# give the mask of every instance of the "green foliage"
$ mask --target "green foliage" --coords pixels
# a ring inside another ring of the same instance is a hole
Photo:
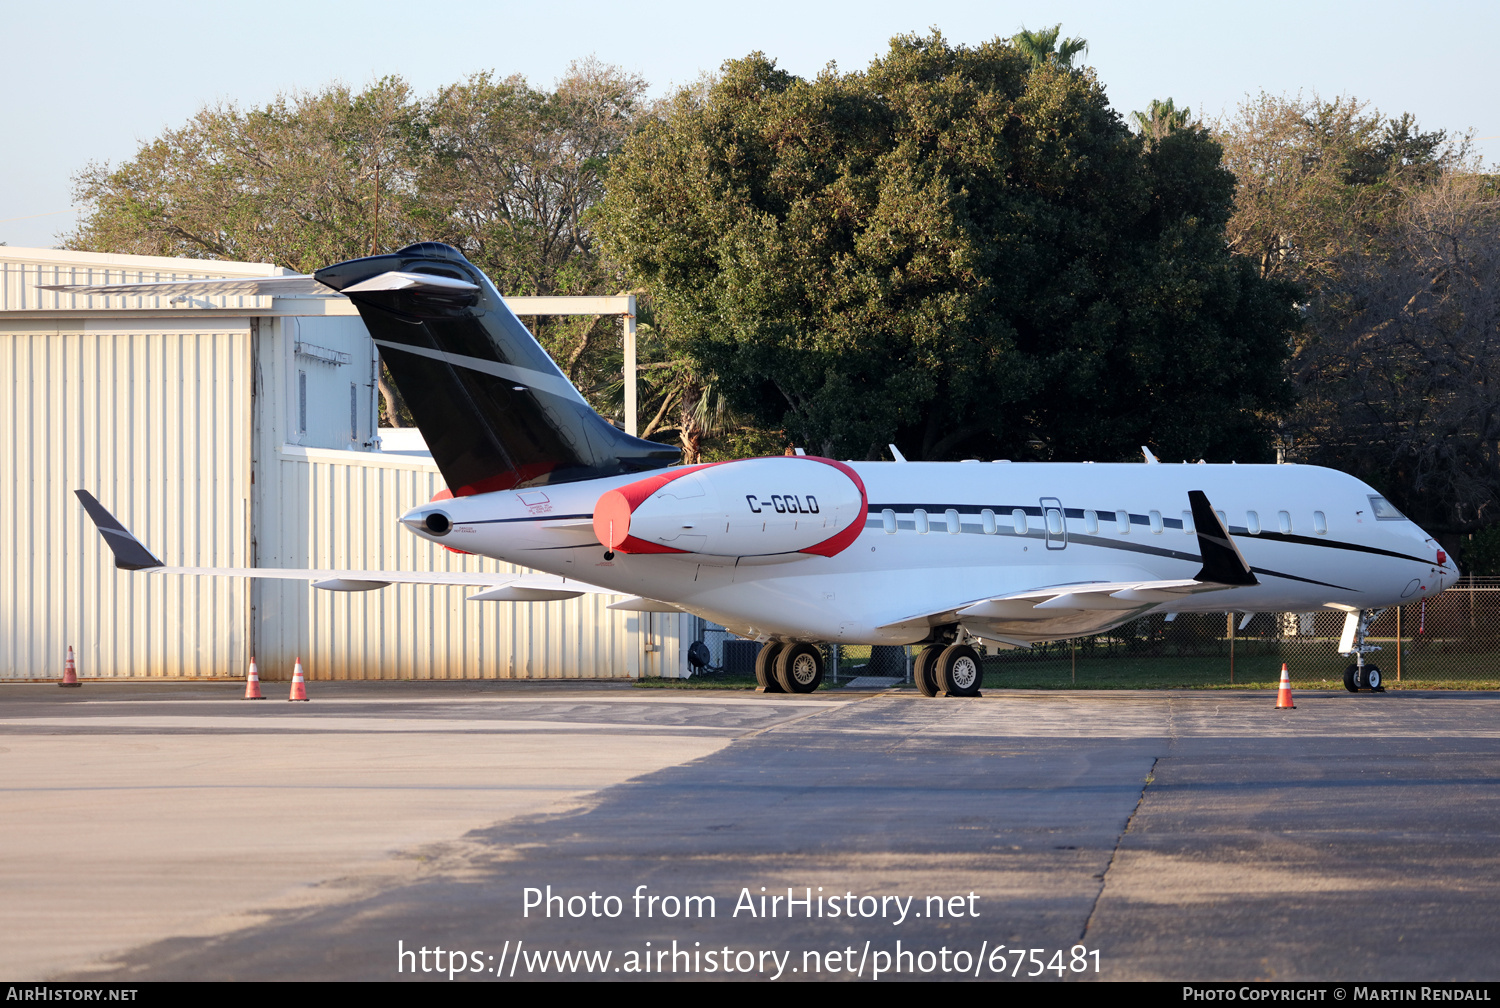
[[[1024,28],[1009,41],[1019,51],[1036,67],[1049,62],[1060,68],[1071,69],[1073,58],[1081,52],[1087,52],[1087,40],[1080,38],[1060,38],[1061,25],[1057,24],[1049,29],[1031,31]]]
[[[1174,130],[1187,129],[1191,122],[1191,109],[1185,106],[1181,109],[1176,108],[1174,100],[1170,97],[1163,101],[1153,99],[1148,111],[1134,111],[1131,116],[1138,133],[1149,141],[1155,142]]]
[[[658,314],[705,369],[717,374],[730,404],[809,449],[842,457],[876,457],[894,440],[909,458],[1030,457],[1026,443],[1040,440],[1051,459],[1128,458],[1149,442],[1165,456],[1261,459],[1269,455],[1266,417],[1289,403],[1279,369],[1294,319],[1289,288],[1263,280],[1224,249],[1223,227],[1232,210],[1233,178],[1219,166],[1219,147],[1200,129],[1180,129],[1147,150],[1111,110],[1093,74],[1031,57],[1004,41],[957,48],[935,34],[900,38],[866,71],[800,80],[759,54],[726,64],[715,82],[678,93],[614,160],[600,214],[608,252],[655,296]]]
[[[1466,575],[1495,577],[1500,575],[1500,526],[1493,526],[1474,534],[1464,541],[1462,550],[1458,561],[1461,569]]]
[[[1463,139],[1451,143],[1442,131],[1423,132],[1410,114],[1389,118],[1351,98],[1260,96],[1245,103],[1234,118],[1214,126],[1238,180],[1236,208],[1227,231],[1231,247],[1256,265],[1261,275],[1294,281],[1301,290],[1305,323],[1294,342],[1289,374],[1301,403],[1281,429],[1288,459],[1336,467],[1372,484],[1431,532],[1468,533],[1493,525],[1500,510],[1500,297],[1500,206],[1493,178],[1476,171]]]
[[[459,248],[509,295],[600,294],[617,291],[617,279],[597,255],[592,212],[609,159],[633,128],[646,82],[589,59],[572,65],[553,91],[533,87],[522,78],[476,74],[423,99],[398,78],[386,78],[359,92],[342,85],[279,97],[263,107],[245,109],[231,102],[205,108],[185,124],[141,145],[134,158],[118,166],[91,164],[75,178],[76,198],[89,209],[66,247],[84,250],[274,262],[306,273],[335,262],[426,240],[445,241]],[[611,319],[550,318],[531,320],[538,337],[585,393],[596,399],[620,373],[619,337],[603,335]],[[382,419],[390,423],[411,422],[393,386],[382,380]]]

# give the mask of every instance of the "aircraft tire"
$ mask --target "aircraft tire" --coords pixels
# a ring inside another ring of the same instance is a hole
[[[924,697],[937,697],[940,691],[934,672],[934,666],[937,659],[945,649],[944,644],[928,645],[920,651],[913,662],[913,678],[918,689]]]
[[[756,657],[755,664],[755,673],[758,691],[769,693],[780,693],[784,691],[775,674],[775,664],[777,656],[785,647],[784,643],[774,641],[763,644]]]
[[[775,660],[776,680],[784,693],[811,693],[820,686],[824,672],[822,653],[814,644],[798,643],[782,647]]]
[[[1353,694],[1359,692],[1359,685],[1357,680],[1358,670],[1358,665],[1350,665],[1345,669],[1343,680],[1345,689]]]
[[[1358,685],[1368,689],[1373,692],[1383,692],[1381,671],[1377,665],[1365,665],[1363,677]]]
[[[954,644],[943,650],[934,663],[938,687],[948,696],[976,697],[981,695],[983,673],[982,660],[977,650],[967,644]]]

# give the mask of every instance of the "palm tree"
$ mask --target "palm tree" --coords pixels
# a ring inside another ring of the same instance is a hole
[[[1062,69],[1071,69],[1074,56],[1087,50],[1087,40],[1080,38],[1070,38],[1060,39],[1060,23],[1048,29],[1033,31],[1024,28],[1009,41],[1028,58],[1035,68],[1049,62]]]
[[[1169,97],[1166,101],[1152,100],[1148,112],[1134,111],[1132,116],[1141,135],[1153,142],[1158,141],[1172,131],[1186,128],[1190,125],[1191,115],[1189,106],[1177,110],[1173,99]]]

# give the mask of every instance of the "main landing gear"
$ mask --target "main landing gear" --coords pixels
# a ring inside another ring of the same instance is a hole
[[[762,646],[756,657],[755,670],[758,690],[767,693],[811,693],[821,685],[824,672],[824,664],[821,651],[813,645],[805,643],[785,644],[778,642],[768,642]]]
[[[1364,658],[1366,654],[1381,650],[1379,646],[1367,644],[1366,637],[1370,624],[1385,610],[1348,611],[1338,653],[1353,656],[1356,662],[1346,668],[1343,678],[1345,689],[1354,694],[1364,689],[1373,692],[1385,692],[1379,667],[1373,664],[1366,664]]]
[[[983,675],[981,655],[974,647],[963,643],[939,643],[924,648],[914,659],[914,677],[919,690],[926,696],[980,697]],[[769,642],[763,644],[756,656],[755,671],[758,691],[766,693],[811,693],[821,685],[824,673],[824,660],[820,649],[812,644]]]
[[[918,654],[913,663],[913,677],[920,692],[927,697],[942,695],[971,697],[980,695],[983,675],[981,658],[977,650],[970,645],[957,643],[945,644],[940,643],[927,646]]]

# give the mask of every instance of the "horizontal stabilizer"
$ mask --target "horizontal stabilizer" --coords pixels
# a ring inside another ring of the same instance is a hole
[[[1203,565],[1196,577],[1197,581],[1229,586],[1251,586],[1259,583],[1203,491],[1194,490],[1188,493]]]
[[[398,271],[389,271],[343,288],[343,292],[402,291],[476,292],[480,289],[477,285],[463,280],[426,273],[418,273]]]
[[[511,601],[549,601],[573,598],[583,594],[620,595],[616,591],[554,575],[489,572],[351,570],[282,568],[183,567],[165,565],[154,555],[86,490],[74,491],[114,554],[117,567],[128,570],[148,570],[154,573],[280,580],[300,580],[322,590],[346,592],[375,590],[393,584],[450,585],[484,589],[473,599]]]
[[[309,275],[284,275],[268,277],[213,279],[93,285],[39,285],[37,289],[77,295],[126,296],[178,296],[182,297],[235,296],[282,296],[333,295],[337,293]]]

